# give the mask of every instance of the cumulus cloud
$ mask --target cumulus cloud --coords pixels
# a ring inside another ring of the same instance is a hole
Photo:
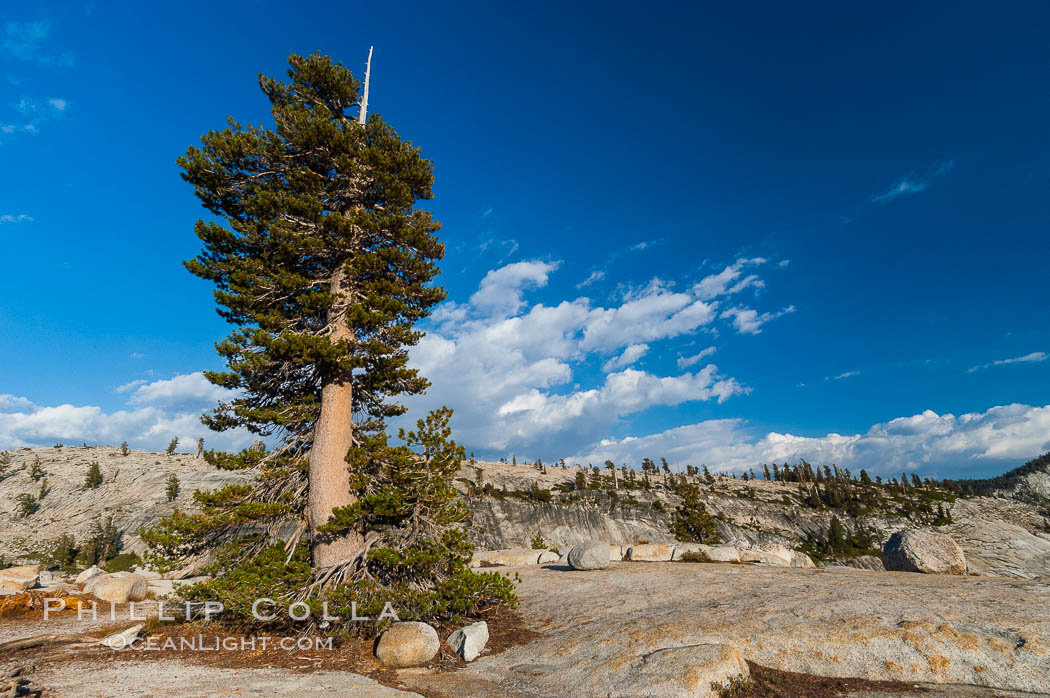
[[[649,349],[649,345],[645,344],[632,344],[625,348],[621,354],[606,361],[602,366],[602,371],[607,373],[612,372],[630,365],[634,363],[647,353]]]
[[[748,390],[735,378],[722,375],[714,365],[680,375],[662,376],[630,367],[657,343],[716,329],[720,301],[744,278],[728,279],[723,290],[712,296],[714,286],[688,284],[681,290],[659,279],[623,291],[619,302],[600,306],[584,296],[552,305],[526,303],[525,288],[545,286],[557,264],[542,262],[522,262],[488,272],[468,304],[443,303],[434,314],[428,332],[410,353],[410,363],[433,382],[428,394],[407,400],[413,415],[445,403],[454,408],[457,440],[490,453],[531,452],[568,453],[606,435],[625,417],[659,405],[667,406],[699,401],[723,402]],[[594,356],[601,358],[602,376],[590,377],[588,369]],[[762,260],[744,260],[730,267],[742,269]],[[711,353],[706,351],[679,371],[694,365]]]
[[[872,201],[879,203],[887,203],[906,194],[912,194],[924,191],[934,180],[948,173],[954,168],[955,162],[950,160],[935,165],[926,175],[916,176],[911,176],[900,179],[895,185],[885,192],[872,196]]]
[[[478,290],[470,299],[470,303],[480,311],[496,315],[502,314],[507,315],[516,313],[524,303],[523,292],[528,287],[538,288],[546,285],[549,274],[558,268],[559,262],[524,261],[511,264],[489,271],[482,281]]]
[[[831,433],[815,438],[775,432],[756,434],[743,419],[709,420],[645,436],[602,440],[571,458],[572,462],[597,463],[610,459],[617,463],[638,463],[644,457],[655,458],[663,456],[680,468],[687,464],[705,464],[716,470],[739,471],[766,463],[793,463],[801,459],[817,464],[835,464],[857,470],[864,467],[872,474],[894,475],[906,470],[917,470],[939,477],[966,477],[982,470],[987,472],[1016,466],[1050,449],[1050,405],[1042,407],[1015,404],[994,407],[984,412],[959,415],[938,414],[930,410],[874,425],[863,434],[844,435]]]
[[[233,393],[207,383],[200,372],[151,383],[135,381],[117,389],[126,392],[132,391],[127,408],[108,412],[97,406],[76,406],[71,404],[40,406],[23,397],[0,395],[0,448],[27,446],[49,446],[57,442],[71,443],[114,444],[127,440],[132,447],[150,450],[162,450],[174,435],[184,444],[192,444],[201,436],[214,449],[241,449],[257,438],[243,429],[219,433],[209,430],[200,423],[200,414],[214,406],[218,399],[231,397]]]
[[[766,260],[762,258],[740,258],[717,274],[707,276],[698,282],[693,289],[696,296],[703,300],[709,300],[722,295],[738,293],[748,287],[761,288],[765,284],[755,275],[749,275],[741,278],[745,267],[765,264]]]
[[[1040,351],[1017,357],[993,361],[989,363],[974,366],[967,370],[971,373],[996,366],[1007,365],[1021,363],[1036,363],[1045,361],[1050,358],[1050,354]]]
[[[722,311],[721,319],[731,319],[734,327],[739,334],[759,334],[763,325],[768,322],[781,316],[795,312],[796,308],[792,305],[773,313],[768,312],[760,313],[753,309],[742,307],[735,307]]]

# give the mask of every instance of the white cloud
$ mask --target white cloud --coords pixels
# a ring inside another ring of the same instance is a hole
[[[790,260],[788,259],[784,259],[778,263],[778,267],[783,268],[787,268],[790,264]]]
[[[47,101],[55,110],[59,111],[63,111],[67,108],[68,104],[66,100],[59,98],[52,98]]]
[[[596,270],[591,272],[588,277],[576,285],[576,288],[583,288],[591,285],[601,280],[605,277],[605,272],[601,270]]]
[[[805,437],[774,432],[757,435],[740,419],[710,420],[646,436],[602,441],[572,457],[572,462],[599,463],[609,458],[617,463],[638,463],[643,457],[656,458],[663,456],[679,466],[705,464],[716,470],[740,470],[768,463],[797,462],[801,457],[814,464],[837,464],[857,471],[863,467],[873,474],[891,475],[914,469],[939,477],[965,477],[980,469],[1014,467],[1050,449],[1050,405],[1040,407],[1015,404],[995,407],[981,413],[939,415],[932,410],[874,425],[863,434],[845,435],[831,433],[818,437]]]
[[[0,216],[0,224],[9,224],[16,223],[33,222],[34,219],[30,216],[26,214],[4,214]]]
[[[709,300],[721,295],[736,293],[750,286],[761,288],[764,284],[756,275],[750,275],[740,280],[744,267],[765,264],[767,260],[763,258],[741,258],[717,274],[707,276],[694,286],[694,292],[697,297],[703,300]]]
[[[178,405],[188,403],[204,403],[213,404],[221,400],[228,400],[233,396],[233,392],[215,385],[208,381],[200,371],[190,374],[178,375],[171,379],[155,381],[151,383],[141,384],[135,389],[128,401],[131,404]]]
[[[618,356],[611,358],[602,365],[602,372],[609,373],[624,368],[634,363],[647,353],[649,349],[649,344],[631,344],[625,348],[623,352]]]
[[[860,375],[861,371],[857,370],[852,370],[841,373],[835,376],[829,376],[824,379],[827,380],[841,380],[859,375]]]
[[[523,304],[523,290],[528,287],[542,287],[546,285],[550,273],[557,269],[560,263],[556,262],[527,261],[514,263],[488,272],[482,281],[478,291],[471,297],[470,302],[478,310],[492,314],[515,314]]]
[[[1026,355],[1013,358],[998,360],[988,363],[971,367],[968,371],[970,373],[996,366],[1007,365],[1021,363],[1036,363],[1045,361],[1050,358],[1050,354],[1040,351],[1030,353]]]
[[[119,386],[115,388],[115,392],[122,393],[128,392],[146,384],[147,380],[139,379]]]
[[[457,439],[475,449],[510,454],[509,449],[563,454],[579,449],[610,432],[622,418],[658,405],[676,405],[694,401],[721,402],[748,391],[738,380],[720,374],[714,365],[675,376],[661,376],[628,367],[651,349],[653,343],[716,329],[719,297],[699,300],[691,284],[681,291],[658,279],[625,291],[620,302],[601,307],[585,296],[552,304],[527,304],[523,288],[544,286],[557,265],[539,262],[522,262],[488,272],[470,303],[445,302],[434,312],[428,332],[410,352],[410,363],[433,383],[427,395],[406,399],[412,415],[445,403],[454,408]],[[603,377],[588,373],[594,357],[602,358]],[[735,284],[730,280],[724,290],[728,294]]]
[[[145,354],[138,352],[132,352],[129,356],[130,358],[135,359],[140,359],[145,357]]]
[[[712,346],[706,348],[694,355],[686,357],[679,357],[677,360],[677,365],[680,370],[694,365],[698,363],[708,356],[713,355],[716,351],[716,347]]]
[[[129,408],[108,412],[97,406],[78,406],[67,404],[39,407],[26,398],[7,395],[0,396],[0,448],[27,446],[49,446],[56,442],[70,443],[117,444],[126,439],[133,448],[160,450],[176,435],[184,445],[194,443],[198,437],[204,437],[210,448],[237,449],[245,447],[257,438],[242,429],[219,433],[210,431],[200,423],[200,415],[214,406],[219,397],[229,397],[232,393],[210,385],[203,385],[203,374],[195,373],[146,384],[136,381],[117,389],[134,390],[128,401]]]
[[[937,178],[951,171],[955,165],[954,161],[950,160],[939,163],[926,174],[918,177],[914,176],[903,178],[887,191],[871,197],[873,202],[885,203],[893,200],[903,195],[917,193],[924,190]]]
[[[759,313],[754,309],[735,307],[723,311],[720,317],[724,319],[731,319],[734,326],[739,334],[759,334],[762,330],[762,325],[772,320],[795,311],[795,306],[789,306],[775,313]]]

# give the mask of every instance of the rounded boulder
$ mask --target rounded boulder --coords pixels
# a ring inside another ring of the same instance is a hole
[[[420,622],[398,622],[391,625],[383,634],[378,641],[375,652],[377,658],[383,665],[393,668],[420,666],[432,660],[440,650],[440,641],[436,630],[430,625]]]
[[[569,552],[566,559],[571,568],[578,570],[598,570],[607,568],[610,563],[610,545],[599,541],[590,541],[573,547]]]
[[[944,534],[926,530],[911,529],[894,533],[883,547],[882,560],[885,570],[914,572],[934,574],[965,575],[967,566],[964,553],[958,544],[950,537]]]

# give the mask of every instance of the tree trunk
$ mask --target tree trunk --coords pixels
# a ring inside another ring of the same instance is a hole
[[[347,454],[353,442],[352,397],[352,384],[331,382],[322,385],[321,410],[315,426],[313,443],[309,453],[309,486],[308,501],[313,563],[315,567],[322,568],[338,564],[363,549],[363,538],[357,534],[334,537],[330,534],[319,534],[316,529],[330,520],[334,508],[349,506],[357,500],[350,491]],[[331,338],[333,342],[354,337],[344,318],[345,304],[337,301],[330,312],[329,320],[333,327]],[[344,295],[342,286],[346,276],[341,265],[332,277],[331,290],[338,298]]]

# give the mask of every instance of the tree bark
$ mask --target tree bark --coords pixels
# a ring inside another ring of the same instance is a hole
[[[313,443],[309,453],[309,484],[308,501],[313,563],[315,567],[322,568],[338,564],[363,550],[364,544],[363,538],[357,534],[338,536],[317,533],[317,528],[329,521],[334,508],[349,506],[357,500],[350,491],[347,454],[353,443],[352,398],[352,384],[333,381],[322,384],[321,409],[315,428]],[[338,300],[329,312],[329,322],[332,327],[331,338],[333,342],[354,339],[345,319],[344,289],[345,273],[341,264],[331,280],[331,290]]]

